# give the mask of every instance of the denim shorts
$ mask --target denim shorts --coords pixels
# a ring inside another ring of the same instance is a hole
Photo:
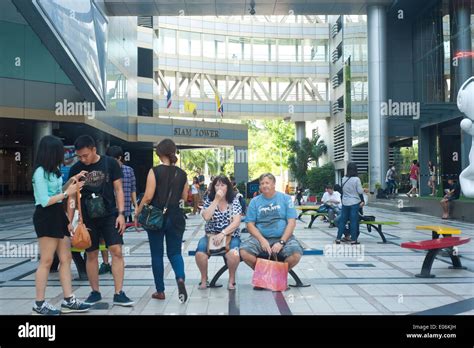
[[[199,240],[198,245],[196,251],[197,252],[207,253],[208,238],[209,237],[205,236]],[[241,237],[232,236],[230,243],[230,250],[236,249],[237,251],[239,248],[241,243],[240,238]]]
[[[258,240],[255,237],[251,236],[242,242],[240,249],[245,251],[255,256],[264,255],[266,254],[262,248]],[[290,238],[282,249],[279,254],[281,256],[285,259],[290,256],[296,253],[302,255],[303,253],[303,248],[295,237],[291,236]],[[267,238],[267,239],[271,247],[272,245],[279,242],[281,238]]]

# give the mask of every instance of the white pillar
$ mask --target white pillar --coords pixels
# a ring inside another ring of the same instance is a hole
[[[368,95],[369,101],[369,173],[370,191],[374,192],[376,183],[384,184],[384,173],[387,169],[388,161],[388,133],[386,116],[381,116],[381,103],[387,101],[387,91],[386,68],[387,64],[386,49],[386,11],[384,6],[377,5],[368,6],[367,12],[368,18],[368,85],[369,91]]]

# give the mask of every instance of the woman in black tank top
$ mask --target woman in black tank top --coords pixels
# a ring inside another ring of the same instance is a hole
[[[176,145],[171,139],[165,139],[158,144],[156,151],[162,164],[151,169],[148,174],[144,196],[136,212],[135,222],[145,204],[150,204],[158,208],[163,209],[168,201],[166,214],[164,216],[163,228],[156,230],[147,230],[151,253],[152,263],[152,267],[155,283],[156,291],[152,296],[153,299],[165,300],[164,273],[164,265],[163,261],[164,253],[164,238],[166,238],[167,255],[174,270],[178,287],[179,300],[183,303],[187,300],[187,295],[185,284],[184,261],[181,252],[182,238],[185,228],[185,219],[184,214],[180,206],[180,200],[186,200],[189,188],[187,181],[187,175],[182,169],[176,166],[177,159],[176,154]]]

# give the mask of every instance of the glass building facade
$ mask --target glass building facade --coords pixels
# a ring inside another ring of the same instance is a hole
[[[220,95],[224,104],[224,119],[237,120],[256,118],[290,118],[295,121],[329,117],[328,60],[328,26],[326,17],[318,16],[289,16],[283,21],[278,22],[274,16],[266,17],[159,17],[153,18],[154,28],[154,60],[155,80],[159,87],[159,93],[155,100],[155,115],[165,114],[174,117],[185,117],[183,110],[184,102],[189,101],[197,104],[198,115],[207,118],[219,118],[214,95]],[[168,87],[172,92],[172,106],[168,109],[166,98]]]

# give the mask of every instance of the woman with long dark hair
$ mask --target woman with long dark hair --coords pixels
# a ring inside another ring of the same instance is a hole
[[[342,235],[343,235],[347,221],[350,220],[350,226],[351,244],[359,244],[357,241],[358,236],[359,216],[359,210],[364,204],[360,197],[363,193],[363,190],[360,179],[358,176],[357,166],[355,162],[350,162],[347,166],[346,174],[342,180],[342,210],[338,224],[338,231],[335,243],[340,244]]]
[[[174,270],[178,288],[179,299],[183,304],[187,299],[187,294],[185,286],[184,260],[181,253],[182,239],[185,228],[185,217],[180,204],[181,200],[186,201],[189,189],[186,172],[176,166],[177,159],[176,155],[177,147],[171,139],[165,139],[157,145],[156,152],[162,164],[150,169],[147,179],[145,193],[136,212],[135,219],[136,223],[145,204],[150,204],[157,208],[162,209],[167,205],[167,210],[164,216],[163,228],[156,230],[147,230],[151,252],[152,264],[156,292],[152,294],[152,299],[165,300],[164,271],[164,240],[166,236],[167,255]]]
[[[36,273],[35,281],[36,289],[36,299],[33,309],[33,314],[46,315],[57,315],[61,313],[82,312],[89,310],[90,306],[76,299],[72,292],[71,279],[71,262],[70,239],[66,238],[73,232],[65,213],[62,202],[75,193],[77,189],[82,187],[83,183],[77,181],[86,173],[82,172],[71,178],[63,187],[63,180],[59,169],[64,159],[64,146],[60,139],[53,136],[45,136],[40,141],[34,166],[33,185],[36,209],[33,218],[34,227],[37,235],[40,251],[40,261]],[[45,301],[45,293],[49,272],[56,252],[60,261],[59,276],[64,295],[60,311]]]
[[[205,227],[205,231],[206,235],[199,240],[195,256],[196,262],[201,273],[201,281],[199,285],[200,290],[206,289],[208,285],[208,243],[214,242],[218,246],[226,236],[232,236],[230,242],[229,250],[225,253],[226,262],[229,270],[229,277],[228,290],[235,290],[235,274],[240,261],[239,249],[240,245],[240,232],[239,228],[241,219],[242,208],[238,198],[235,194],[230,180],[225,176],[217,176],[210,185],[209,194],[204,201],[203,210],[201,214],[206,222]],[[216,235],[213,239],[208,241],[207,234]]]

